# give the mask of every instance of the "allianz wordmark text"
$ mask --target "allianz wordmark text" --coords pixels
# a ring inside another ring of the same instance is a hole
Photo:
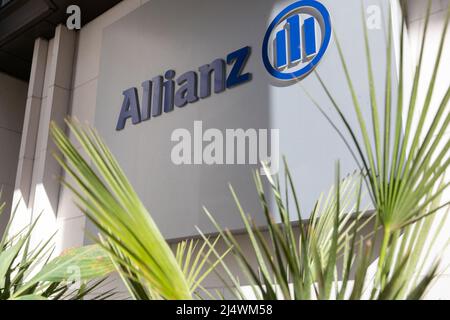
[[[118,131],[124,129],[128,118],[135,125],[166,113],[174,111],[175,107],[181,108],[211,96],[212,78],[214,86],[214,93],[217,94],[251,81],[252,74],[245,71],[247,63],[251,55],[251,48],[247,46],[227,55],[226,59],[219,58],[198,68],[198,73],[194,71],[185,72],[175,80],[176,72],[171,69],[164,74],[143,82],[142,107],[139,102],[138,91],[136,87],[128,89],[123,92],[124,98],[116,128]],[[275,78],[282,81],[290,81],[301,80],[313,71],[325,54],[331,39],[331,21],[329,13],[323,4],[315,0],[300,0],[289,5],[276,16],[269,26],[263,41],[262,52],[262,60],[267,71]],[[198,84],[200,77],[200,87]]]

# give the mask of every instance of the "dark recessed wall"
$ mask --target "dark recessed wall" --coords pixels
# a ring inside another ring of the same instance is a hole
[[[81,8],[82,18],[82,25],[86,24],[112,7],[122,0],[25,0],[12,0],[3,7],[0,8],[0,71],[8,74],[14,77],[27,81],[29,77],[31,68],[31,64],[35,38],[42,37],[48,39],[53,38],[55,28],[58,24],[65,23],[68,17],[66,10],[69,5],[77,5]]]

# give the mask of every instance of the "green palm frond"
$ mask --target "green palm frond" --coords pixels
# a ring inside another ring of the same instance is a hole
[[[286,189],[286,199],[281,196],[282,192],[277,179],[267,176],[271,189],[270,195],[264,192],[260,175],[255,172],[255,180],[260,197],[261,205],[265,214],[267,227],[266,235],[255,225],[252,220],[244,211],[237,196],[231,187],[231,191],[234,197],[254,253],[254,257],[245,252],[233,234],[224,231],[209,211],[204,209],[212,222],[227,244],[233,248],[232,252],[237,264],[241,267],[256,297],[262,299],[311,299],[315,297],[322,299],[330,299],[332,291],[332,287],[336,280],[337,267],[343,260],[353,262],[354,254],[347,249],[351,248],[357,243],[356,236],[371,220],[371,216],[364,216],[360,206],[362,193],[361,188],[361,178],[357,175],[349,176],[332,189],[326,197],[322,197],[317,203],[309,221],[305,223],[301,216],[299,202],[289,170],[286,165],[285,173]],[[291,223],[289,208],[286,201],[291,195],[295,202],[297,214],[300,218],[300,223],[297,227]],[[270,212],[268,199],[273,195],[281,222],[277,222],[274,213]],[[347,263],[343,271],[344,278],[348,280],[353,263]],[[239,283],[232,274],[228,273],[234,284]],[[254,258],[257,262],[257,267],[250,261]],[[242,298],[241,292],[236,292],[236,297]]]
[[[240,290],[240,282],[225,263],[221,262],[227,278],[223,280],[224,284],[237,299],[254,298],[268,300],[280,299],[319,300],[338,299],[373,299],[377,300],[392,299],[421,299],[437,274],[438,261],[433,262],[431,267],[425,270],[424,265],[429,259],[428,255],[435,244],[435,235],[430,233],[431,226],[436,225],[438,234],[445,221],[430,215],[393,234],[386,248],[386,258],[384,265],[379,265],[374,258],[379,256],[380,252],[375,249],[380,226],[376,221],[377,213],[361,208],[362,198],[362,177],[356,174],[341,180],[338,169],[336,180],[336,186],[332,188],[327,197],[321,197],[308,221],[303,221],[297,226],[282,221],[291,215],[287,203],[290,196],[299,202],[287,165],[285,169],[288,185],[292,184],[285,199],[278,197],[281,193],[278,183],[274,183],[274,178],[268,177],[272,188],[269,193],[264,193],[259,173],[255,174],[262,206],[266,212],[267,232],[256,226],[241,206],[237,196],[232,189],[240,215],[246,227],[246,233],[252,246],[253,256],[243,249],[234,234],[224,231],[209,212],[205,210],[218,231],[232,250],[232,255],[245,276],[245,281],[251,288],[254,296],[250,297]],[[286,216],[279,223],[269,209],[269,198],[276,198],[278,212]],[[423,213],[427,214],[435,209],[441,199],[435,199]]]
[[[194,257],[192,244],[187,247],[184,243],[179,248],[177,257],[175,256],[148,212],[133,189],[111,153],[95,131],[89,128],[84,128],[74,121],[67,121],[68,125],[95,166],[95,171],[76,149],[65,134],[52,123],[52,134],[57,145],[64,156],[64,160],[58,155],[54,155],[63,167],[76,181],[76,185],[66,184],[75,194],[81,210],[90,218],[100,231],[104,240],[100,243],[114,261],[117,269],[134,299],[193,299],[194,293],[200,286],[202,281],[218,262],[207,263],[212,251],[204,245]]]
[[[39,220],[39,216],[34,222],[15,234],[11,233],[10,228],[16,215],[16,210],[13,210],[8,224],[0,242],[0,300],[60,300],[64,299],[83,300],[89,293],[92,299],[100,299],[114,296],[114,292],[110,290],[99,295],[92,292],[105,282],[104,278],[114,270],[110,259],[100,247],[93,246],[71,249],[56,258],[52,258],[54,248],[53,237],[32,247],[29,242]],[[79,287],[72,285],[75,281],[79,283]],[[1,204],[0,215],[5,207]],[[72,274],[76,267],[77,274]]]
[[[231,248],[226,251],[219,257],[215,261],[211,261],[214,256],[214,250],[221,237],[217,237],[210,246],[208,245],[209,241],[194,240],[182,241],[177,245],[176,256],[178,263],[182,268],[184,274],[188,282],[190,289],[193,294],[200,291],[208,294],[207,290],[204,289],[201,284],[214,270],[227,255],[231,250]]]
[[[448,102],[450,97],[450,87],[443,97],[435,97],[436,76],[442,63],[442,54],[448,28],[450,9],[448,11],[440,39],[439,48],[435,59],[432,77],[426,84],[426,97],[424,103],[419,105],[418,97],[419,83],[425,82],[421,75],[423,67],[424,52],[426,45],[431,3],[430,1],[423,33],[419,59],[413,75],[413,86],[409,92],[405,92],[405,27],[403,20],[400,35],[400,72],[397,93],[398,98],[396,110],[393,107],[392,94],[394,82],[392,72],[392,52],[393,30],[391,18],[388,35],[384,116],[380,118],[380,109],[377,104],[373,76],[370,46],[366,27],[364,35],[367,63],[370,100],[371,106],[362,106],[358,100],[344,54],[336,35],[336,42],[341,62],[352,99],[353,108],[358,120],[358,125],[355,129],[350,126],[342,107],[337,104],[332,92],[318,74],[319,81],[345,126],[351,138],[346,144],[355,147],[358,163],[362,163],[369,186],[369,190],[381,222],[388,232],[395,231],[420,218],[423,209],[448,188],[448,182],[435,192],[433,197],[427,198],[428,191],[436,185],[449,166],[449,141],[445,141],[444,134],[448,128],[450,113]],[[368,125],[362,111],[363,107],[372,109],[371,120],[373,132],[371,137]],[[435,112],[430,109],[432,99],[438,100],[438,107]],[[433,119],[432,123],[427,127],[424,122],[428,118]],[[412,121],[417,116],[417,125]],[[391,124],[393,119],[395,123],[395,129]],[[439,149],[441,143],[445,144]],[[405,120],[403,114],[407,115]]]
[[[384,115],[380,117],[381,109],[377,102],[372,63],[371,50],[366,26],[364,30],[364,44],[366,54],[370,101],[369,107],[360,104],[345,57],[337,36],[335,37],[341,63],[352,99],[353,110],[358,120],[358,125],[354,127],[349,125],[348,116],[333,96],[332,91],[317,73],[317,78],[347,131],[349,139],[339,132],[364,172],[369,192],[375,206],[378,221],[383,227],[384,233],[379,258],[378,273],[376,277],[372,297],[387,284],[387,278],[396,273],[390,262],[397,257],[396,267],[404,257],[398,256],[392,250],[399,250],[401,254],[412,253],[413,257],[405,262],[408,272],[413,267],[418,252],[422,252],[421,248],[409,247],[417,242],[422,243],[424,236],[422,229],[428,230],[433,218],[425,222],[420,221],[449,205],[448,201],[443,204],[435,203],[449,186],[448,182],[440,183],[440,179],[448,169],[450,144],[443,134],[448,130],[450,118],[449,100],[450,96],[450,87],[441,98],[437,96],[435,90],[438,71],[444,61],[442,56],[448,30],[450,7],[448,8],[433,66],[431,79],[424,79],[422,73],[424,66],[424,53],[428,39],[431,2],[429,0],[427,9],[418,61],[411,76],[413,80],[412,88],[407,90],[405,82],[407,69],[405,65],[405,20],[402,21],[399,39],[400,47],[400,70],[396,102],[392,98],[396,80],[392,78],[393,32],[392,18],[389,19],[386,56]],[[421,104],[418,99],[420,87],[425,87],[425,99]],[[362,109],[371,109],[370,121],[364,118]],[[436,111],[431,110],[431,101],[438,101]],[[320,110],[324,110],[312,97],[308,95]],[[426,126],[426,119],[432,119],[431,124]],[[403,239],[411,237],[409,245]],[[334,128],[338,128],[338,123],[332,123]],[[401,242],[399,249],[396,245]]]
[[[52,123],[52,134],[57,145],[65,157],[66,162],[58,155],[54,155],[63,167],[75,180],[81,190],[82,194],[76,191],[75,186],[65,183],[75,194],[79,203],[83,210],[92,220],[107,239],[121,255],[115,254],[115,251],[110,250],[111,255],[118,264],[128,267],[134,272],[140,274],[143,281],[154,291],[166,299],[192,299],[191,293],[187,282],[168,245],[154,222],[108,149],[93,130],[88,129],[84,131],[68,122],[69,126],[90,157],[101,178],[97,174],[80,154],[61,130]]]

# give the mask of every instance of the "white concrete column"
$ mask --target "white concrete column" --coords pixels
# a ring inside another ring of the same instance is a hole
[[[59,199],[61,168],[52,154],[56,150],[49,131],[51,122],[56,122],[59,126],[64,127],[64,120],[70,110],[70,103],[74,57],[76,38],[76,33],[61,25],[56,28],[55,35],[49,47],[46,72],[43,90],[44,94],[39,117],[39,125],[34,159],[31,189],[32,216],[34,220],[41,214],[40,220],[35,233],[38,237],[37,241],[52,236],[57,230],[57,211]]]
[[[31,72],[29,84],[23,124],[23,128],[19,158],[15,183],[15,187],[13,201],[13,209],[16,209],[16,218],[12,229],[18,231],[30,222],[31,216],[30,190],[34,163],[41,106],[43,98],[43,94],[45,74],[49,43],[44,39],[40,38],[35,41]]]
[[[100,69],[100,64],[101,46],[103,34],[103,29],[107,27],[119,19],[133,11],[147,1],[137,0],[126,0],[121,2],[111,9],[84,26],[78,33],[78,38],[75,58],[74,79],[73,83],[70,114],[81,122],[93,125],[94,123],[97,95],[97,86]],[[96,235],[96,230],[91,223],[84,215],[74,202],[72,191],[61,185],[57,221],[59,230],[58,239],[58,249],[64,250],[64,249],[83,245],[91,242],[90,235]],[[78,151],[83,152],[80,145],[73,136],[69,133],[69,135]],[[63,174],[63,178],[71,182],[71,178],[67,175]]]

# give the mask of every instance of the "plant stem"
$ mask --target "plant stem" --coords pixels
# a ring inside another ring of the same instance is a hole
[[[385,283],[384,279],[383,272],[385,260],[386,258],[387,249],[389,244],[391,232],[389,226],[385,226],[383,234],[383,240],[382,245],[380,250],[380,254],[376,279],[376,284],[378,284],[380,289],[381,291]]]

